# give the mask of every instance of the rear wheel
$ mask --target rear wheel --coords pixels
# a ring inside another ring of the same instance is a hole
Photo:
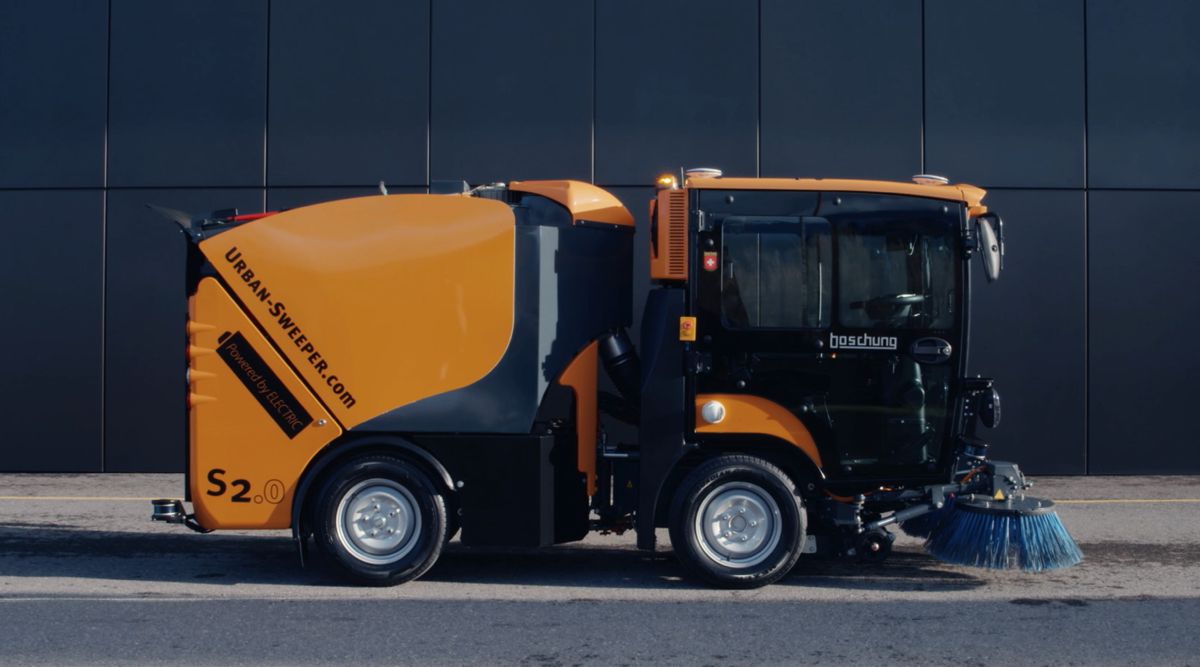
[[[772,583],[790,571],[802,551],[806,527],[805,510],[792,482],[780,469],[765,461],[751,456],[731,455],[716,458],[702,465],[685,478],[675,495],[669,519],[670,537],[677,557],[690,573],[712,585],[728,588],[754,588]]]
[[[317,543],[344,574],[359,582],[374,585],[394,585],[412,580],[420,576],[434,564],[441,552],[447,528],[446,503],[423,471],[405,461],[388,456],[370,456],[352,460],[331,475],[322,488],[317,503],[314,529]]]

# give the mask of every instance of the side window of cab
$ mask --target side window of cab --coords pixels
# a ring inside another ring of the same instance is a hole
[[[806,329],[827,328],[831,322],[832,300],[832,245],[829,222],[821,218],[729,216],[724,218],[721,230],[721,309],[723,324],[730,329]]]

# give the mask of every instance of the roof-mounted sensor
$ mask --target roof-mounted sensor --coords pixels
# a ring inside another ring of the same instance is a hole
[[[684,170],[687,178],[717,178],[721,177],[723,173],[722,170],[715,168],[699,167]]]

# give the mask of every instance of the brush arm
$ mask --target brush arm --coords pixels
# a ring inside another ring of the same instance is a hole
[[[882,528],[897,523],[907,521],[941,508],[944,503],[940,502],[935,503],[929,502],[896,511],[891,515],[863,525],[863,532]]]

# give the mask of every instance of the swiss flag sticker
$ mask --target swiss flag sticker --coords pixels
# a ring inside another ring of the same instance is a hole
[[[715,252],[703,252],[703,260],[702,264],[705,271],[711,272],[716,271],[719,267],[718,254]]]

